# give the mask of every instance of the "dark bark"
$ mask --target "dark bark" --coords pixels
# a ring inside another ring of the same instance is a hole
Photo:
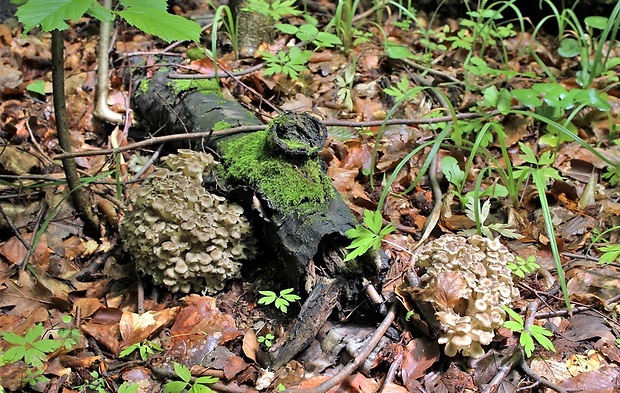
[[[58,30],[51,31],[52,38],[51,42],[52,62],[52,78],[54,106],[57,130],[57,136],[60,147],[64,153],[71,153],[71,148],[70,133],[68,127],[65,95],[64,74],[64,43],[62,32]],[[62,159],[63,166],[71,196],[76,208],[83,216],[89,228],[99,234],[99,219],[95,214],[89,201],[88,197],[81,184],[78,175],[76,161],[72,158]]]

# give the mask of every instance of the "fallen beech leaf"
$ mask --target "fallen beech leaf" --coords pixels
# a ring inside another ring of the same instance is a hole
[[[25,247],[17,237],[13,236],[0,247],[0,254],[2,255],[13,264],[21,264],[25,256],[27,251]],[[49,263],[49,257],[50,255],[46,240],[46,235],[43,234],[36,246],[33,254],[28,262],[33,264],[46,265]],[[29,245],[33,234],[23,234],[22,237]]]
[[[173,342],[177,340],[187,340],[188,336],[197,335],[201,337],[217,333],[221,333],[221,343],[227,342],[243,334],[236,328],[234,320],[231,315],[221,313],[215,305],[215,299],[211,297],[195,295],[194,294],[182,298],[187,305],[180,310],[171,329],[171,333],[173,337]]]
[[[159,311],[148,311],[142,314],[138,314],[124,311],[119,324],[120,333],[123,340],[122,346],[125,347],[147,339],[162,328],[167,326],[174,320],[180,308],[179,306]]]
[[[259,345],[256,334],[253,329],[248,329],[244,335],[242,348],[244,355],[256,362],[258,357],[256,356],[259,351]]]
[[[467,295],[467,282],[458,272],[452,271],[446,271],[437,276],[435,283],[435,290],[432,296],[434,297],[435,301],[440,308],[450,309],[454,308],[459,301]]]

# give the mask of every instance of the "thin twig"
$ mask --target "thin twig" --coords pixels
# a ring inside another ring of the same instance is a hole
[[[190,140],[211,136],[218,137],[231,135],[239,133],[258,131],[266,129],[268,125],[253,125],[251,126],[241,126],[223,130],[215,131],[206,131],[188,134],[179,134],[150,138],[150,139],[123,146],[116,149],[104,149],[85,152],[79,152],[59,154],[52,158],[57,159],[93,156],[113,154],[136,149],[165,142]],[[442,117],[423,119],[390,119],[386,121],[386,125],[412,125],[433,124],[445,122],[452,122],[455,118],[451,116],[442,116]],[[385,122],[381,120],[373,121],[367,121],[327,120],[322,123],[327,126],[368,127],[375,127],[380,126]],[[496,110],[486,112],[480,113],[464,113],[458,114],[454,117],[458,120],[481,117],[486,115],[491,116],[502,114]],[[520,106],[512,109],[520,109]]]

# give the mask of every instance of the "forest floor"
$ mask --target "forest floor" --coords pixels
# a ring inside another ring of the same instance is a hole
[[[376,303],[374,316],[356,315],[356,309],[347,310],[351,319],[332,322],[321,332],[322,354],[306,352],[276,371],[267,369],[269,354],[286,343],[302,302],[291,301],[287,312],[271,304],[260,304],[261,291],[279,291],[289,287],[271,280],[258,259],[254,268],[213,296],[172,294],[138,277],[130,258],[123,253],[118,227],[126,211],[134,161],[154,155],[157,146],[125,151],[116,162],[114,154],[96,154],[99,150],[132,145],[122,125],[115,127],[94,120],[98,26],[84,17],[64,32],[67,104],[73,151],[93,153],[76,159],[106,228],[100,237],[84,230],[84,223],[68,201],[54,121],[49,34],[24,33],[14,18],[0,24],[0,253],[0,384],[8,391],[27,389],[50,392],[95,391],[180,391],[193,385],[193,391],[327,391],[326,381],[336,382],[329,392],[488,392],[545,391],[620,392],[620,188],[620,83],[620,46],[604,27],[615,23],[607,18],[572,20],[561,37],[546,35],[522,19],[506,21],[490,9],[467,13],[458,20],[396,6],[354,12],[328,35],[304,37],[295,26],[314,25],[323,30],[337,10],[330,1],[318,1],[318,11],[281,18],[282,27],[271,42],[260,45],[257,57],[237,60],[224,33],[220,34],[220,63],[228,70],[253,72],[220,78],[224,96],[242,103],[266,123],[285,111],[314,113],[328,126],[329,139],[320,156],[327,164],[327,174],[354,214],[375,233],[390,223],[396,230],[378,236],[391,268],[376,289],[397,313],[383,331],[377,350],[363,359],[355,359],[387,313]],[[462,291],[465,278],[444,275],[429,288],[408,288],[401,278],[414,270],[417,246],[450,233],[470,238],[475,234],[497,239],[518,257],[510,267],[518,296],[508,294],[511,324],[495,323],[493,340],[483,340],[484,355],[474,358],[469,333],[479,328],[469,316],[452,326],[468,338],[455,355],[437,338],[450,332],[432,330],[433,323],[418,312],[421,302],[453,310],[476,302]],[[139,53],[150,67],[163,52],[183,59],[184,73],[213,74],[213,61],[194,57],[196,46],[185,43],[171,47],[126,25],[118,26],[111,50],[112,64],[108,102],[111,110],[123,114],[133,94],[120,71],[128,53]],[[212,15],[214,9],[192,4],[173,10],[186,17]],[[368,212],[380,211],[382,220],[374,226]],[[352,370],[345,367],[356,360],[364,364]]]

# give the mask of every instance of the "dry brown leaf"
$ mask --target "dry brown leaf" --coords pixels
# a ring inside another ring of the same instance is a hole
[[[435,290],[432,295],[437,305],[444,309],[451,309],[455,307],[460,300],[465,297],[468,291],[466,280],[457,272],[451,271],[447,271],[438,275],[435,282]]]
[[[26,256],[27,251],[24,245],[17,237],[13,236],[0,247],[0,254],[2,255],[13,264],[20,264]],[[34,265],[34,264],[46,266],[49,262],[50,253],[48,248],[45,234],[43,234],[36,246],[33,254],[28,262]],[[23,234],[22,237],[29,245],[33,234]]]
[[[242,348],[244,355],[256,362],[257,360],[257,354],[259,351],[259,345],[256,334],[253,329],[248,329],[244,335]]]
[[[221,313],[217,308],[215,304],[215,299],[211,297],[195,295],[190,295],[183,298],[186,306],[181,309],[177,316],[174,324],[171,329],[171,333],[173,337],[173,342],[177,340],[188,340],[188,336],[197,335],[201,337],[217,333],[221,333],[221,343],[227,342],[243,334],[241,331],[236,328],[234,320],[231,315]]]
[[[136,343],[147,339],[161,329],[171,324],[179,311],[180,307],[174,307],[158,311],[150,311],[140,314],[124,311],[119,324],[120,333],[123,340],[122,347],[126,347]]]
[[[440,357],[439,347],[436,341],[425,338],[417,338],[410,341],[406,346],[403,355],[403,361],[401,367],[401,372],[402,378],[409,390],[413,388],[407,384],[410,381],[416,380],[425,375],[427,371]]]

